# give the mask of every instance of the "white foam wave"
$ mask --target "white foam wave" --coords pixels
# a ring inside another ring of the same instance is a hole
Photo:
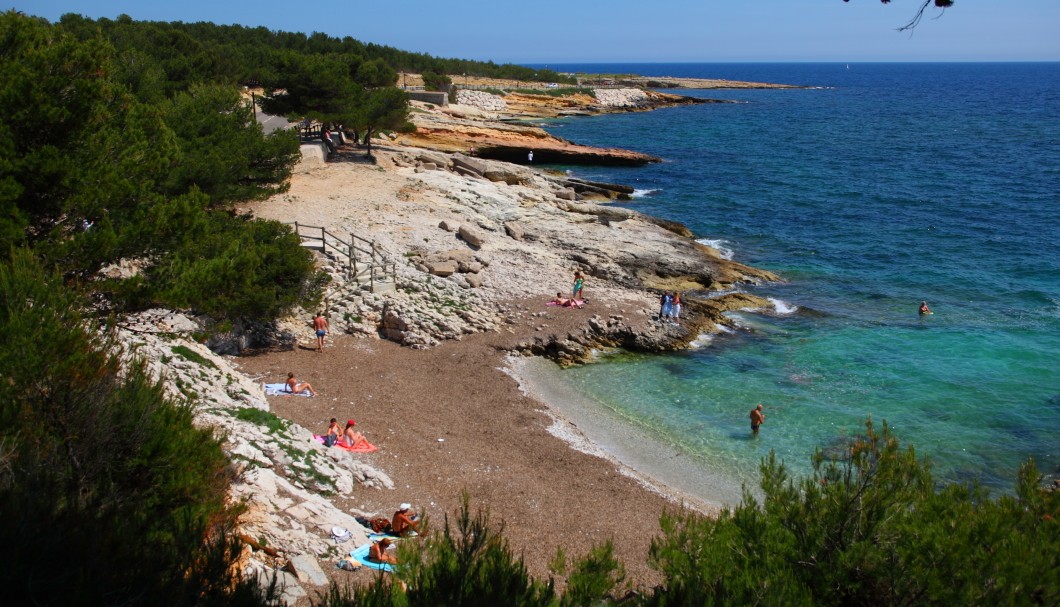
[[[784,316],[792,314],[798,311],[799,307],[795,305],[776,298],[767,298],[773,305],[777,314]]]
[[[631,196],[634,199],[646,197],[656,193],[660,191],[660,189],[635,189]]]
[[[714,335],[709,333],[700,333],[694,340],[689,343],[689,348],[694,349],[699,349],[708,346],[714,339]]]
[[[719,298],[723,296],[738,293],[742,293],[746,292],[739,289],[730,289],[726,290],[711,291],[707,295],[707,299],[712,299]]]
[[[722,239],[705,239],[698,239],[696,242],[716,250],[721,258],[728,260],[732,260],[735,252],[729,247],[729,243]]]

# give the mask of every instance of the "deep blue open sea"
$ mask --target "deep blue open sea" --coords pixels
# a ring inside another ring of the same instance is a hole
[[[604,409],[723,479],[728,488],[700,487],[696,492],[734,501],[733,486],[757,484],[757,464],[772,448],[795,472],[806,473],[813,450],[861,432],[865,418],[889,422],[899,437],[932,461],[937,480],[964,482],[974,478],[1000,490],[1012,489],[1018,465],[1032,456],[1046,473],[1060,472],[1060,63],[917,64],[649,64],[548,66],[556,70],[718,78],[806,85],[808,89],[676,91],[687,95],[741,101],[556,121],[546,126],[554,134],[584,144],[633,149],[662,157],[664,163],[638,168],[564,167],[583,177],[634,185],[641,195],[625,206],[686,224],[695,233],[740,261],[777,272],[787,282],[745,289],[776,300],[776,309],[737,315],[746,330],[720,335],[697,349],[666,356],[618,354],[561,375]],[[748,413],[755,403],[764,403],[767,420],[758,439],[750,439]],[[920,319],[916,307],[925,299],[936,314]]]

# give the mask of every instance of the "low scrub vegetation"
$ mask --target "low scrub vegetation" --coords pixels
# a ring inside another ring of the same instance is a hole
[[[460,511],[424,541],[402,543],[397,574],[359,588],[333,588],[316,603],[319,607],[465,605],[577,606],[632,605],[648,607],[719,605],[1055,605],[1060,599],[1060,573],[1054,561],[1060,547],[1060,494],[1042,488],[1036,467],[1029,461],[1020,472],[1014,494],[993,497],[977,485],[936,487],[928,465],[918,460],[912,448],[903,448],[885,425],[879,430],[869,421],[863,436],[851,442],[842,458],[828,461],[820,451],[814,458],[814,472],[807,478],[793,480],[772,455],[762,463],[761,502],[747,492],[741,504],[713,519],[686,510],[662,515],[662,535],[653,541],[648,561],[663,574],[663,583],[652,589],[631,589],[609,543],[600,544],[567,567],[565,555],[558,553],[553,568],[567,579],[562,592],[553,579],[534,581],[503,539],[503,528],[492,525],[488,513],[471,514],[467,496]]]

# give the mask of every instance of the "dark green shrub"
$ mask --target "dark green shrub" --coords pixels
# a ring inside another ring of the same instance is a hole
[[[397,575],[403,585],[394,584],[388,577],[380,576],[374,583],[362,588],[342,588],[332,585],[329,594],[318,604],[331,607],[382,606],[433,607],[441,604],[456,607],[466,605],[555,606],[556,597],[551,580],[543,584],[532,579],[521,559],[516,559],[503,536],[503,524],[498,531],[491,527],[488,513],[481,511],[471,515],[468,496],[464,494],[463,505],[456,517],[454,530],[447,515],[442,533],[429,533],[429,540],[401,543],[398,555],[400,565]]]
[[[155,207],[154,212],[142,222],[144,235],[133,236],[145,243],[157,243],[170,252],[156,264],[146,269],[142,278],[117,289],[131,305],[163,304],[179,308],[190,308],[217,318],[243,318],[251,320],[268,320],[293,306],[318,294],[322,281],[313,279],[316,274],[311,253],[304,249],[289,227],[274,221],[246,220],[223,213],[204,211],[192,198],[184,197]]]
[[[421,74],[425,89],[429,91],[448,91],[452,82],[450,77],[444,74],[439,74],[432,71],[426,71]]]
[[[176,354],[187,360],[210,368],[217,369],[217,366],[211,361],[186,346],[180,345],[171,347],[171,351]]]
[[[49,275],[23,251],[0,267],[0,329],[6,344],[0,351],[0,543],[5,549],[4,567],[0,567],[0,603],[11,605],[154,605],[161,601],[170,605],[223,604],[237,595],[243,604],[261,602],[251,586],[237,585],[228,569],[235,553],[228,534],[235,512],[224,505],[230,474],[218,440],[211,432],[192,426],[192,408],[166,399],[162,384],[151,380],[140,362],[122,366],[113,334],[95,330],[79,311],[83,303]]]
[[[567,586],[560,604],[564,607],[602,605],[604,598],[612,598],[625,579],[624,566],[614,558],[612,541],[609,541],[602,545],[592,548],[587,556],[575,564],[567,580]]]
[[[917,459],[912,449],[901,449],[885,424],[879,433],[869,421],[865,437],[852,441],[848,459],[827,462],[819,450],[815,457],[812,477],[793,482],[772,455],[761,464],[764,501],[760,504],[747,492],[741,505],[713,520],[690,513],[668,514],[662,518],[663,537],[653,542],[650,558],[667,579],[646,603],[650,605],[937,605],[1056,604],[1060,598],[1060,572],[1055,563],[1060,549],[1060,493],[1042,491],[1033,462],[1021,469],[1016,495],[991,499],[982,488],[951,485],[936,492],[928,467]]]
[[[531,578],[522,560],[515,557],[503,535],[503,525],[498,529],[491,528],[489,513],[481,510],[472,515],[468,495],[464,493],[462,506],[453,525],[446,514],[443,531],[432,537],[432,541],[418,546],[412,545],[398,555],[402,562],[401,577],[409,586],[408,601],[409,606],[454,605],[511,605],[515,606],[550,605],[555,597],[552,582],[540,583]]]
[[[271,412],[250,407],[238,409],[235,416],[238,419],[261,425],[266,427],[270,433],[276,433],[286,429],[288,423]]]

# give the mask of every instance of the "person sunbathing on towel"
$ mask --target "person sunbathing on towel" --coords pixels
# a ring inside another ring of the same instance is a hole
[[[420,521],[413,511],[412,512],[410,503],[401,503],[399,509],[394,515],[391,522],[391,528],[393,533],[400,536],[413,535],[418,535],[417,527]]]
[[[286,382],[287,390],[295,394],[300,394],[307,390],[308,390],[311,396],[315,396],[318,394],[309,383],[301,383],[297,381],[293,372],[289,372],[287,381]]]
[[[555,299],[553,301],[554,304],[565,307],[571,305],[571,300],[568,299],[562,296],[563,293],[557,292]]]
[[[366,444],[367,442],[366,438],[361,433],[354,430],[355,421],[351,419],[347,421],[347,423],[343,435],[343,442],[347,447],[352,448],[359,446],[363,443]]]
[[[392,555],[386,552],[393,542],[393,540],[386,537],[371,545],[368,556],[369,560],[379,563],[397,564],[397,559]]]

